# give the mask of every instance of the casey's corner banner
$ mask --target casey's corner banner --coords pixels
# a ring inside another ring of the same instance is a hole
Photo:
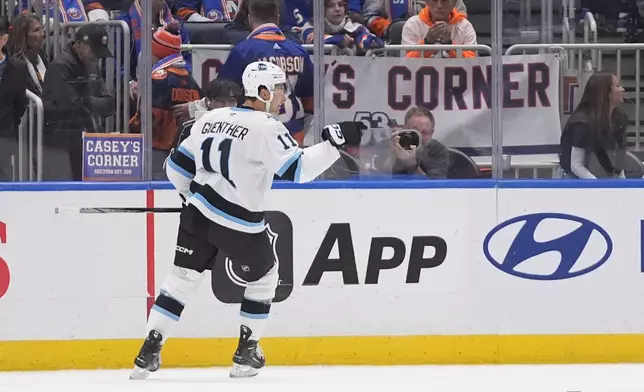
[[[397,57],[378,58],[345,56],[326,56],[327,69],[325,83],[325,123],[352,120],[364,121],[371,129],[386,129],[396,125],[403,125],[406,111],[413,106],[423,106],[432,110],[436,118],[435,138],[449,146],[461,148],[479,148],[485,156],[491,146],[492,103],[491,56],[471,59],[413,59]],[[556,152],[560,142],[561,126],[559,111],[559,87],[560,57],[555,54],[505,56],[503,68],[503,143],[506,152],[523,153],[535,153]],[[193,53],[195,77],[201,84],[216,77],[217,71],[228,55],[227,51],[198,50]]]

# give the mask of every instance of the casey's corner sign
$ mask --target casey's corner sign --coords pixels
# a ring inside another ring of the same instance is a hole
[[[482,57],[470,59],[415,59],[390,57],[378,58],[347,56],[324,56],[328,66],[325,82],[325,123],[353,120],[363,121],[371,128],[388,128],[392,121],[403,125],[405,112],[412,106],[423,106],[432,110],[436,118],[435,138],[451,147],[490,149],[492,136],[491,57]],[[560,142],[561,126],[559,111],[559,85],[560,59],[557,54],[507,56],[503,59],[503,143],[506,149],[524,153],[549,152],[548,148],[555,150]],[[215,78],[219,68],[226,60],[228,51],[199,50],[193,52],[195,78],[202,84]]]

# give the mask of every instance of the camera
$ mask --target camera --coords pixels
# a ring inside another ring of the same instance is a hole
[[[398,136],[399,134],[399,144],[403,149],[408,150],[412,150],[417,148],[421,145],[421,140],[419,132],[415,130],[408,129],[404,129],[399,131]]]

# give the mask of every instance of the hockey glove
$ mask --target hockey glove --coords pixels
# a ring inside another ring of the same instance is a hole
[[[345,145],[354,147],[360,145],[362,137],[363,131],[367,129],[366,125],[361,122],[346,121],[326,126],[323,128],[321,137],[323,141],[329,141],[333,146],[338,147]]]

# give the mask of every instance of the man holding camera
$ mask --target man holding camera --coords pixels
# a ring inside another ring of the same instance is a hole
[[[445,146],[432,138],[435,125],[435,118],[431,111],[421,107],[412,107],[405,115],[404,129],[395,129],[392,135],[392,151],[384,166],[390,168],[392,174],[417,174],[424,175],[429,178],[442,179],[447,178],[449,163],[449,152]]]

